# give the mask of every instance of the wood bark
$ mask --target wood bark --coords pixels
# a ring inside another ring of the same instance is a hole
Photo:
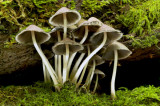
[[[36,52],[36,51],[33,46],[18,44],[14,44],[9,48],[4,48],[4,42],[6,42],[8,38],[6,35],[0,35],[0,44],[1,42],[0,49],[0,74],[6,74],[21,70],[24,70],[28,68],[28,67],[32,67],[36,65],[41,63],[41,61],[40,57],[35,56]],[[120,61],[138,61],[148,58],[159,58],[160,56],[160,51],[154,44],[152,47],[144,48],[146,49],[138,48],[137,49],[131,46],[132,41],[126,41],[121,43],[125,44],[132,52],[132,56],[131,54],[128,58]],[[160,46],[160,44],[157,45]]]

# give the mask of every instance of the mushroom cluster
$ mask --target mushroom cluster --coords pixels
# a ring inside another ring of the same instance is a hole
[[[95,17],[92,17],[87,20],[81,18],[80,14],[75,10],[71,10],[65,7],[61,7],[49,20],[49,23],[55,27],[48,33],[45,32],[40,28],[35,25],[31,25],[21,32],[16,36],[16,41],[20,43],[34,45],[35,48],[40,56],[42,60],[44,76],[44,82],[53,82],[55,88],[58,92],[66,81],[72,82],[76,85],[76,89],[82,87],[90,91],[90,86],[92,82],[93,77],[96,73],[96,80],[93,92],[95,92],[98,84],[98,75],[101,75],[102,79],[105,75],[102,71],[95,67],[102,64],[106,61],[114,60],[113,76],[111,82],[111,91],[112,99],[116,99],[115,92],[115,83],[116,71],[117,63],[118,59],[123,59],[129,56],[131,52],[126,46],[119,42],[117,42],[122,36],[121,32],[103,23]],[[44,43],[48,42],[54,45],[51,48],[54,54],[54,65],[49,62],[48,59],[42,50],[40,44]]]

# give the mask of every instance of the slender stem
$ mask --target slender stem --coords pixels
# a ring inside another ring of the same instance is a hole
[[[63,13],[64,25],[64,33],[63,38],[64,40],[67,36],[67,20],[66,13]]]
[[[63,66],[63,83],[65,83],[68,79],[68,75],[69,73],[67,71],[67,61],[69,57],[69,46],[70,45],[66,44],[66,53],[67,54],[63,55],[63,61],[64,59]]]
[[[78,78],[80,75],[85,65],[97,52],[105,45],[107,38],[107,34],[108,33],[104,32],[104,37],[102,42],[92,53],[88,56],[87,57],[82,63],[77,71],[77,72],[74,77],[72,81],[74,83],[77,78],[78,80]]]
[[[117,50],[114,50],[114,64],[112,76],[111,83],[111,96],[113,100],[116,99],[115,90],[115,81],[117,68],[118,56]]]
[[[76,83],[76,87],[77,89],[80,85],[82,81],[86,70],[88,65],[88,62],[83,69],[81,76],[77,84]]]
[[[86,40],[88,36],[88,26],[85,26],[85,33],[83,38],[80,42],[80,44],[83,44]]]
[[[77,88],[79,87],[81,83],[85,73],[88,65],[88,61],[83,69],[82,73],[78,82],[76,85],[76,89]],[[88,55],[90,55],[90,49],[89,45],[87,45]]]
[[[93,61],[93,66],[91,71],[91,75],[88,82],[87,86],[87,90],[91,89],[90,88],[91,83],[93,78],[96,65],[96,63],[94,59]]]
[[[71,65],[75,56],[76,56],[77,52],[72,54],[71,55],[68,62],[68,69],[66,69],[70,71]],[[83,44],[87,38],[88,36],[88,26],[85,26],[85,33],[83,38],[80,42],[80,44]],[[81,58],[80,56],[79,58]],[[78,67],[77,66],[77,68],[78,68]]]
[[[85,53],[82,53],[76,62],[74,66],[70,75],[70,79],[72,79],[74,76],[78,68],[78,67],[85,55]]]
[[[61,55],[58,55],[58,65],[57,63],[58,67],[57,65],[58,69],[57,68],[58,72],[58,76],[60,83],[64,82],[62,80],[62,74],[61,70],[62,72],[61,67],[62,67],[61,64]],[[58,41],[61,41],[60,31],[57,31]]]
[[[97,88],[98,82],[98,73],[96,76],[96,80],[95,85],[93,91],[93,93],[95,93]]]
[[[43,61],[42,62],[43,71],[44,77],[44,82],[46,83],[47,82],[47,78],[46,67]]]
[[[58,76],[58,65],[57,67],[58,61],[58,55],[55,55],[54,58],[55,62],[54,60],[55,66],[55,71]]]
[[[43,61],[42,62],[43,71],[44,77],[44,82],[51,82],[50,77],[50,76],[46,67]],[[42,50],[40,45],[38,45],[40,47],[38,48]]]
[[[42,61],[43,61],[45,65],[48,70],[48,72],[49,72],[52,79],[54,83],[55,87],[59,92],[60,90],[60,89],[58,85],[58,81],[56,77],[55,71],[54,70],[50,64],[48,60],[42,51],[39,47],[36,41],[35,35],[34,31],[31,31],[32,38],[33,44],[35,48],[39,54],[42,59]]]

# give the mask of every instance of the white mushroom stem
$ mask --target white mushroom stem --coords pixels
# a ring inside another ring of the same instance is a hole
[[[63,38],[64,40],[67,36],[67,20],[66,13],[63,13],[63,17],[64,25],[64,33]]]
[[[91,69],[91,74],[89,78],[89,80],[87,84],[87,90],[91,89],[90,88],[91,83],[93,78],[96,65],[96,63],[94,59],[93,62],[93,67],[91,68],[92,70]]]
[[[61,55],[58,55],[58,62],[57,66],[58,76],[60,83],[64,82],[62,81],[62,77],[61,66],[62,68],[61,61]],[[57,31],[58,41],[61,41],[60,31]],[[56,65],[56,64],[55,63],[55,65]]]
[[[54,83],[54,85],[56,89],[56,90],[60,91],[60,89],[58,85],[59,84],[58,81],[57,77],[54,70],[50,64],[48,60],[42,51],[39,47],[36,41],[35,35],[34,31],[31,31],[32,38],[33,44],[38,53],[42,59],[42,61],[43,61],[45,65],[48,70],[48,72],[49,72],[52,79]]]
[[[42,62],[43,71],[44,77],[44,81],[46,84],[47,80],[47,76],[46,67],[43,61]]]
[[[43,71],[44,77],[44,82],[51,82],[50,77],[50,76],[46,67],[43,61],[42,62]],[[40,47],[38,48],[42,50],[40,45],[38,45]]]
[[[77,52],[75,53],[73,53],[70,57],[68,63],[68,69],[66,70],[70,71],[71,65],[75,56],[76,56]],[[85,33],[83,38],[80,42],[80,44],[83,44],[87,38],[88,36],[88,26],[85,26]],[[79,58],[81,58],[80,56]],[[78,67],[77,66],[77,68],[78,68]],[[77,69],[76,68],[76,70],[77,70]]]
[[[76,85],[76,87],[77,89],[80,85],[82,81],[87,68],[88,64],[88,61],[83,69],[82,73],[78,82]],[[88,55],[90,54],[90,49],[89,45],[87,45]],[[77,81],[76,80],[76,82],[77,82]]]
[[[55,55],[54,57],[55,69],[56,74],[58,75],[58,55]]]
[[[63,55],[63,83],[65,83],[68,79],[69,74],[67,70],[67,65],[68,61],[67,61],[69,58],[69,45],[68,44],[64,45],[66,46],[66,53],[67,54]]]
[[[93,51],[92,52],[88,57],[87,55],[87,57],[82,63],[78,69],[77,72],[74,77],[72,81],[72,82],[76,82],[74,81],[77,80],[81,73],[85,65],[97,52],[105,45],[107,38],[107,34],[108,33],[104,32],[104,37],[102,43]]]
[[[51,82],[50,76],[46,67],[43,61],[42,62],[43,69],[44,77],[44,82]]]
[[[70,75],[70,79],[72,79],[74,76],[76,72],[78,67],[85,55],[85,53],[82,53],[76,62],[72,70]]]
[[[77,89],[80,85],[82,81],[86,70],[88,65],[88,62],[83,69],[81,76],[77,84],[76,83],[76,87]]]
[[[111,96],[113,100],[116,99],[115,90],[115,81],[117,68],[118,57],[118,53],[117,50],[114,50],[114,64],[112,76],[111,83]]]
[[[85,26],[85,32],[84,36],[80,42],[80,44],[83,44],[86,40],[88,36],[88,26]]]
[[[95,93],[97,88],[98,82],[98,74],[96,74],[96,80],[95,85],[93,91],[93,93]]]

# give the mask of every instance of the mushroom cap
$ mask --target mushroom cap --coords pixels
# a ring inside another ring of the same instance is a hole
[[[18,34],[15,39],[16,39],[17,42],[25,44],[33,44],[32,40],[31,31],[34,31],[37,43],[40,44],[41,44],[49,40],[50,39],[50,35],[45,32],[40,28],[35,25],[31,25],[29,26]]]
[[[91,32],[95,32],[102,26],[102,22],[96,18],[94,17],[92,17],[87,20],[89,21],[82,20],[81,23],[79,22],[78,28],[74,30],[73,29],[73,33],[74,37],[78,39],[82,39],[85,33],[85,26],[88,26],[88,31]]]
[[[132,53],[126,46],[121,43],[114,41],[116,42],[114,42],[109,45],[108,46],[106,49],[105,53],[103,54],[102,58],[106,60],[114,60],[114,50],[117,50],[118,54],[118,58],[119,60],[122,59],[126,58]]]
[[[107,25],[103,24],[97,31],[98,32],[96,32],[91,36],[90,41],[91,43],[95,45],[99,45],[103,40],[104,36],[103,38],[105,32],[106,34],[107,32],[107,39],[106,44],[108,44],[116,40],[118,40],[122,37],[122,33],[120,31],[113,28]]]
[[[104,78],[105,76],[104,72],[100,71],[102,70],[96,69],[95,68],[94,74],[98,74],[101,75],[101,78]]]
[[[49,33],[51,37],[49,41],[47,42],[52,43],[57,43],[58,42],[58,38],[57,31],[61,32],[60,33],[61,40],[63,38],[63,34],[64,32],[63,27],[59,26],[58,26],[54,28],[53,28]],[[72,29],[68,27],[67,30],[67,37],[72,38],[71,33]]]
[[[87,46],[89,46],[90,52],[94,51],[98,46],[98,45],[87,44],[83,44],[84,49],[78,52],[83,53],[88,53],[88,49]],[[98,52],[98,53],[95,54],[101,55],[105,50],[105,47],[102,47]]]
[[[105,62],[102,58],[102,57],[98,55],[94,55],[91,59],[88,64],[88,66],[91,66],[91,68],[93,64],[93,60],[95,60],[96,66],[99,65],[103,64]]]
[[[70,53],[74,53],[78,51],[83,49],[83,46],[81,44],[69,39],[70,38],[66,38],[61,41],[56,43],[52,48],[53,52],[58,55],[62,55],[66,54],[66,46],[64,45],[68,44],[69,46],[69,51]]]
[[[67,21],[67,26],[70,26],[77,23],[81,18],[80,14],[78,14],[80,13],[75,10],[71,10],[65,7],[63,7],[59,9],[54,15],[50,17],[49,22],[51,25],[56,26],[63,26],[64,25],[63,18],[63,14],[66,13]]]

